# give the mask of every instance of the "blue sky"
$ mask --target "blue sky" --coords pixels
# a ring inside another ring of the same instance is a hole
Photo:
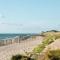
[[[51,29],[60,30],[60,0],[0,0],[0,33],[38,33],[42,31],[51,30]]]

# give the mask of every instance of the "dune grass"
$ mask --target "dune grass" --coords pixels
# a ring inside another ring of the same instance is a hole
[[[37,53],[41,53],[47,45],[48,45],[55,41],[55,40],[60,38],[60,33],[51,32],[47,32],[47,33],[42,34],[46,36],[44,38],[42,43],[43,44],[41,44],[34,48],[33,52]]]
[[[50,36],[46,37],[43,41],[42,44],[38,45],[36,48],[35,47],[33,51],[36,53],[38,53],[42,52],[45,47],[53,42],[54,42],[54,36]]]
[[[60,50],[58,49],[56,50],[48,50],[48,52],[46,54],[45,60],[60,60]]]

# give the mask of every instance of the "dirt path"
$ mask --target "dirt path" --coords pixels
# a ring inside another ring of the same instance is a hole
[[[33,49],[35,47],[42,42],[43,38],[44,37],[37,36],[37,37],[33,39],[31,38],[30,38],[26,40],[22,41],[19,43],[14,44],[1,47],[0,48],[0,60],[10,60],[13,55],[20,54],[24,54],[24,51],[31,52]]]

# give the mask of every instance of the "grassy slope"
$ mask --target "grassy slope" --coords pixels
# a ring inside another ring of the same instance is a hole
[[[44,39],[42,43],[43,44],[38,45],[36,48],[35,47],[33,51],[36,53],[41,53],[47,45],[48,45],[55,41],[55,40],[60,38],[60,32],[47,32],[43,33],[42,37],[44,34]]]

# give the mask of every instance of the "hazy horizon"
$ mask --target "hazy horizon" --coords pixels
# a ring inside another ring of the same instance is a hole
[[[60,0],[1,0],[0,3],[0,33],[40,33],[41,31],[56,30],[60,30]]]

